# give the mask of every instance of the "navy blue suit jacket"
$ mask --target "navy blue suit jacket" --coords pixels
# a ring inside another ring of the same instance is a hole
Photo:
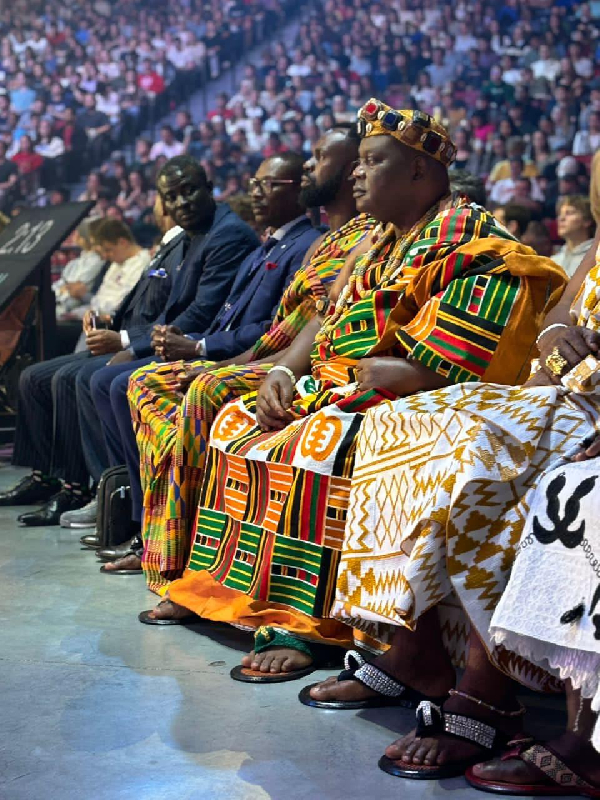
[[[305,255],[310,246],[321,233],[312,227],[308,218],[304,217],[297,221],[271,249],[266,255],[261,248],[249,255],[241,266],[227,301],[209,328],[202,334],[194,334],[193,339],[205,339],[206,357],[212,360],[220,360],[236,356],[248,349],[269,329],[283,293],[296,272],[301,266]]]
[[[163,310],[167,302],[171,290],[172,274],[177,267],[183,262],[189,243],[186,233],[182,231],[160,247],[138,282],[116,311],[114,315],[112,326],[114,330],[127,330],[146,325],[151,324]]]
[[[225,204],[219,204],[216,208],[212,226],[205,235],[193,237],[183,262],[173,273],[171,290],[164,310],[152,323],[129,332],[131,345],[135,354],[139,358],[153,354],[151,343],[151,333],[154,325],[170,324],[179,328],[185,333],[207,329],[228,296],[239,267],[247,255],[255,249],[259,243],[256,233]]]

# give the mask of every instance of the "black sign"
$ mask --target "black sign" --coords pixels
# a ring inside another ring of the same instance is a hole
[[[34,280],[33,272],[43,265],[93,207],[93,202],[73,202],[55,206],[23,210],[0,234],[0,312],[7,305],[22,287]]]

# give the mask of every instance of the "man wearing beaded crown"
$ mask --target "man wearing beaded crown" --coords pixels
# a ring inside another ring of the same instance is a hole
[[[306,674],[328,658],[326,645],[343,645],[352,641],[352,630],[330,617],[340,551],[344,539],[348,495],[358,433],[364,411],[387,400],[460,382],[486,379],[510,384],[524,380],[548,295],[555,303],[565,283],[563,272],[519,243],[484,210],[450,194],[447,168],[454,158],[454,146],[443,128],[422,112],[396,111],[373,99],[359,111],[360,156],[353,173],[357,208],[380,221],[369,251],[358,258],[337,303],[301,332],[257,392],[227,405],[216,418],[212,430],[188,568],[184,577],[169,586],[169,601],[175,617],[192,614],[255,629],[255,648],[231,674],[236,680],[265,682],[289,680]]]

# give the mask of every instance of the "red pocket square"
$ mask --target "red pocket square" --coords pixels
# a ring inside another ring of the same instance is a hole
[[[266,266],[265,264],[267,270],[272,270],[277,268],[278,264],[274,262],[266,262]]]

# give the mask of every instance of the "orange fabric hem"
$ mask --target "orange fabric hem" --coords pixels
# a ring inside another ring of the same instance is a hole
[[[186,608],[205,619],[256,629],[261,626],[270,625],[283,628],[288,632],[301,638],[316,642],[350,648],[353,643],[353,633],[351,628],[340,622],[332,619],[322,619],[311,617],[281,604],[267,602],[254,599],[236,590],[226,588],[216,581],[208,571],[189,571],[180,579],[171,583],[168,589],[169,598],[174,602]]]

